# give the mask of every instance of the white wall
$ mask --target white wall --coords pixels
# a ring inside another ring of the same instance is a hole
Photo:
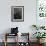
[[[36,24],[36,0],[0,0],[0,34],[2,34],[4,32],[8,29],[12,27],[17,27],[15,26],[19,27],[19,31],[22,32],[30,32],[31,36],[32,35],[32,31],[30,27],[32,24]],[[24,6],[24,22],[11,22],[11,6]],[[7,30],[7,32],[8,32],[8,31]]]

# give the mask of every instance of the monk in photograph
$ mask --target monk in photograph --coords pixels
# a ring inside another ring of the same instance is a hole
[[[22,13],[21,9],[17,9],[19,8],[15,9],[14,10],[14,19],[22,19]]]

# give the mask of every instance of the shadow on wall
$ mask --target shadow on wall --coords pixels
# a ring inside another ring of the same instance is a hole
[[[8,28],[7,30],[6,28],[2,34],[9,33],[11,32],[11,28]]]

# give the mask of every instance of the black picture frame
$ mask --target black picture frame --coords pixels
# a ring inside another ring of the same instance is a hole
[[[24,20],[24,6],[11,6],[11,21],[14,22],[23,22]]]

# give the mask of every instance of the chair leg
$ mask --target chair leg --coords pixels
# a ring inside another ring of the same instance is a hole
[[[5,41],[4,45],[5,43],[5,46],[7,46],[7,42]]]
[[[5,35],[5,40],[4,43],[5,41],[5,46],[7,46],[7,32]]]

